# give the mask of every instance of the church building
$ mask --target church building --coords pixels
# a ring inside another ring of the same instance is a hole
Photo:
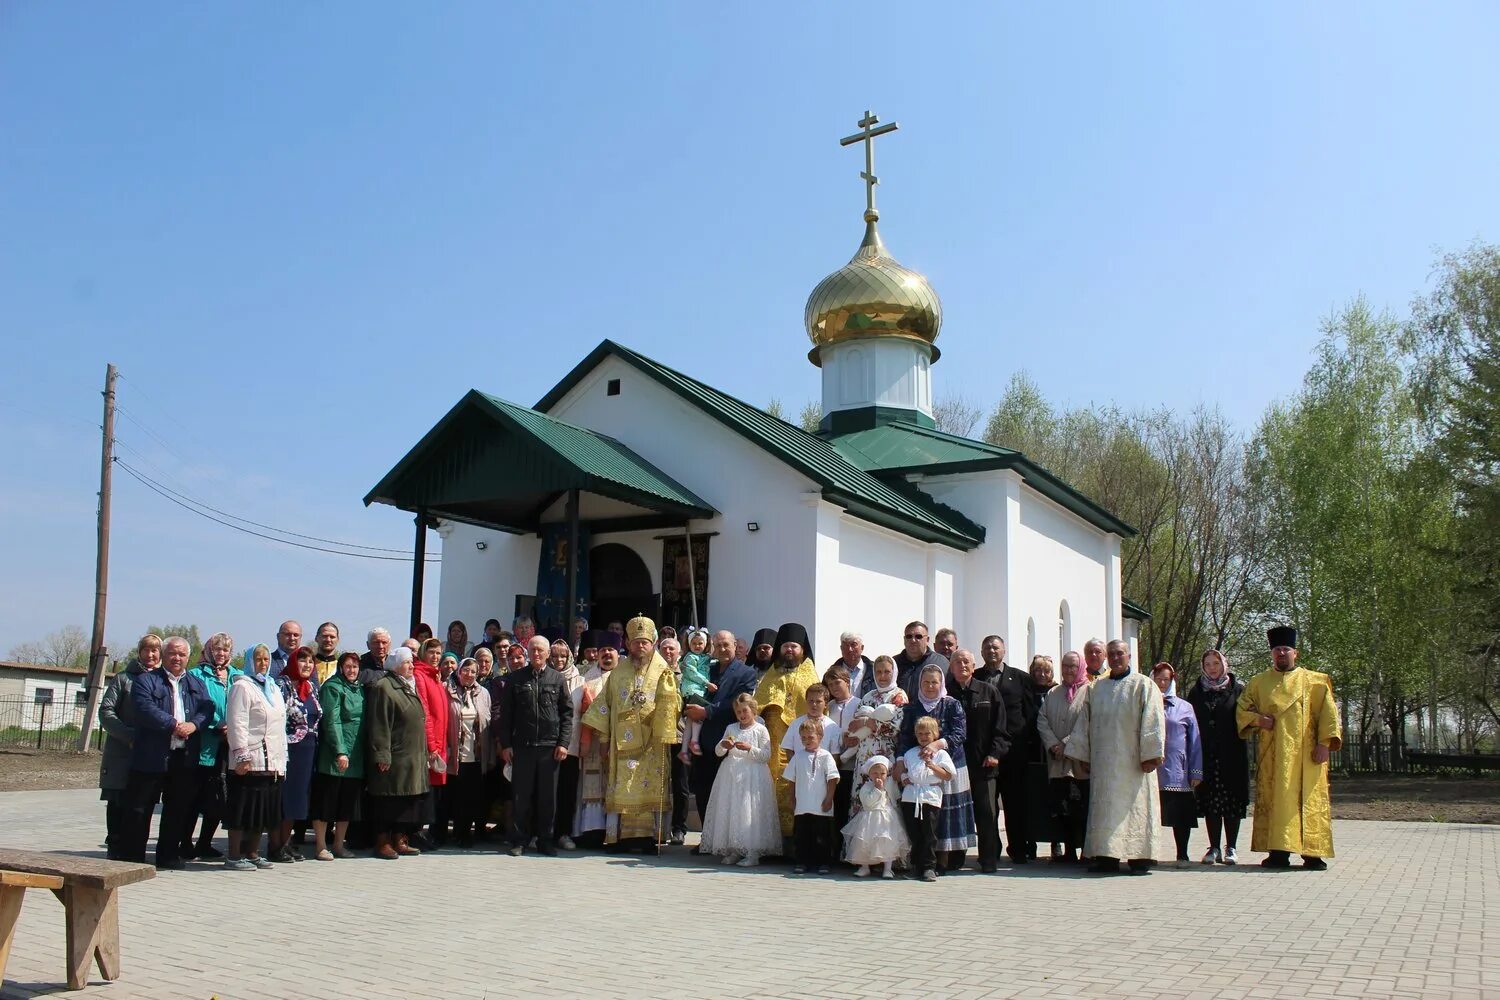
[[[982,635],[998,632],[1010,645],[1010,662],[1024,667],[1032,652],[1056,656],[1093,636],[1118,637],[1145,613],[1123,601],[1120,544],[1135,530],[1018,451],[939,431],[933,420],[932,366],[940,359],[941,304],[928,279],[898,263],[882,242],[875,205],[874,137],[895,129],[867,114],[844,144],[864,143],[867,201],[862,239],[852,258],[813,288],[804,315],[811,363],[822,370],[822,424],[813,434],[628,346],[604,339],[532,407],[471,389],[364,498],[415,513],[419,549],[414,582],[414,619],[420,609],[425,528],[433,527],[443,540],[437,630],[457,618],[476,636],[483,621],[526,613],[553,635],[566,631],[570,608],[598,627],[645,612],[665,624],[729,628],[742,637],[789,620],[806,624],[820,664],[834,659],[841,631],[862,632],[870,655],[899,650],[903,626],[911,619],[953,628],[976,655]]]

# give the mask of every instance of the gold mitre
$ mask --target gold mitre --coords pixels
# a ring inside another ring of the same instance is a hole
[[[627,641],[633,642],[638,639],[646,639],[655,644],[657,637],[657,631],[654,622],[645,616],[639,616],[629,620],[625,628]]]

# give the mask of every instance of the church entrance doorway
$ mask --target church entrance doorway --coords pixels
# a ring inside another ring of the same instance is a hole
[[[643,614],[655,618],[657,610],[657,596],[652,589],[650,573],[645,563],[633,549],[620,543],[606,543],[593,548],[589,552],[590,565],[589,572],[592,612],[589,616],[591,627],[605,629],[612,620],[624,623],[637,614]]]

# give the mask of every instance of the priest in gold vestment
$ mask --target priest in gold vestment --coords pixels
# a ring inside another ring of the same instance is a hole
[[[813,661],[813,654],[805,627],[796,623],[785,623],[778,631],[775,645],[776,659],[759,681],[754,696],[770,738],[772,753],[769,765],[776,796],[783,837],[792,836],[794,812],[793,786],[780,778],[792,755],[781,748],[782,741],[792,722],[806,711],[806,690],[821,677]]]
[[[1297,666],[1296,630],[1280,625],[1267,631],[1275,668],[1250,679],[1237,702],[1236,717],[1241,738],[1258,735],[1256,785],[1251,849],[1270,853],[1261,865],[1270,868],[1289,868],[1291,853],[1301,854],[1304,869],[1326,870],[1326,859],[1333,856],[1328,771],[1329,753],[1341,747],[1341,730],[1330,677]]]
[[[654,852],[666,838],[670,824],[671,794],[668,746],[676,742],[681,701],[674,672],[656,651],[656,627],[650,619],[638,616],[626,624],[627,658],[612,670],[585,715],[582,723],[596,733],[605,779],[605,842],[608,849]]]

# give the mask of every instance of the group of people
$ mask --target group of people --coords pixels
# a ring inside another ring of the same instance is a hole
[[[507,631],[492,619],[472,647],[461,621],[440,641],[424,626],[398,645],[383,627],[369,630],[365,653],[341,650],[338,626],[325,621],[305,646],[298,622],[283,622],[275,644],[252,645],[237,668],[231,636],[211,635],[194,667],[187,639],[145,635],[129,664],[112,678],[100,704],[106,739],[101,772],[109,857],[144,862],[154,809],[161,802],[155,861],[159,868],[183,868],[189,860],[221,860],[230,871],[350,857],[360,848],[386,861],[497,835],[510,855],[593,848],[650,853],[686,842],[690,800],[703,823],[697,853],[747,868],[780,856],[799,873],[827,874],[843,863],[857,876],[895,877],[899,869],[927,882],[964,867],[971,848],[981,872],[996,872],[1002,848],[1014,865],[1031,864],[1045,843],[1052,862],[1141,875],[1152,868],[1163,828],[1172,828],[1178,865],[1188,863],[1191,832],[1204,819],[1209,840],[1203,864],[1237,864],[1238,829],[1250,801],[1249,736],[1258,736],[1253,851],[1266,852],[1265,867],[1325,868],[1333,853],[1326,762],[1341,739],[1330,679],[1298,666],[1294,628],[1268,632],[1273,668],[1241,683],[1217,648],[1202,654],[1199,676],[1183,695],[1171,663],[1135,672],[1127,642],[1092,640],[1059,660],[1035,655],[1025,672],[1009,665],[1001,636],[984,637],[978,661],[952,630],[907,624],[899,652],[870,659],[858,634],[841,635],[839,658],[819,670],[804,626],[760,629],[747,643],[726,630],[662,628],[643,616],[597,631],[580,622],[570,641],[540,635],[526,618]],[[226,851],[213,846],[219,826],[226,828]]]

